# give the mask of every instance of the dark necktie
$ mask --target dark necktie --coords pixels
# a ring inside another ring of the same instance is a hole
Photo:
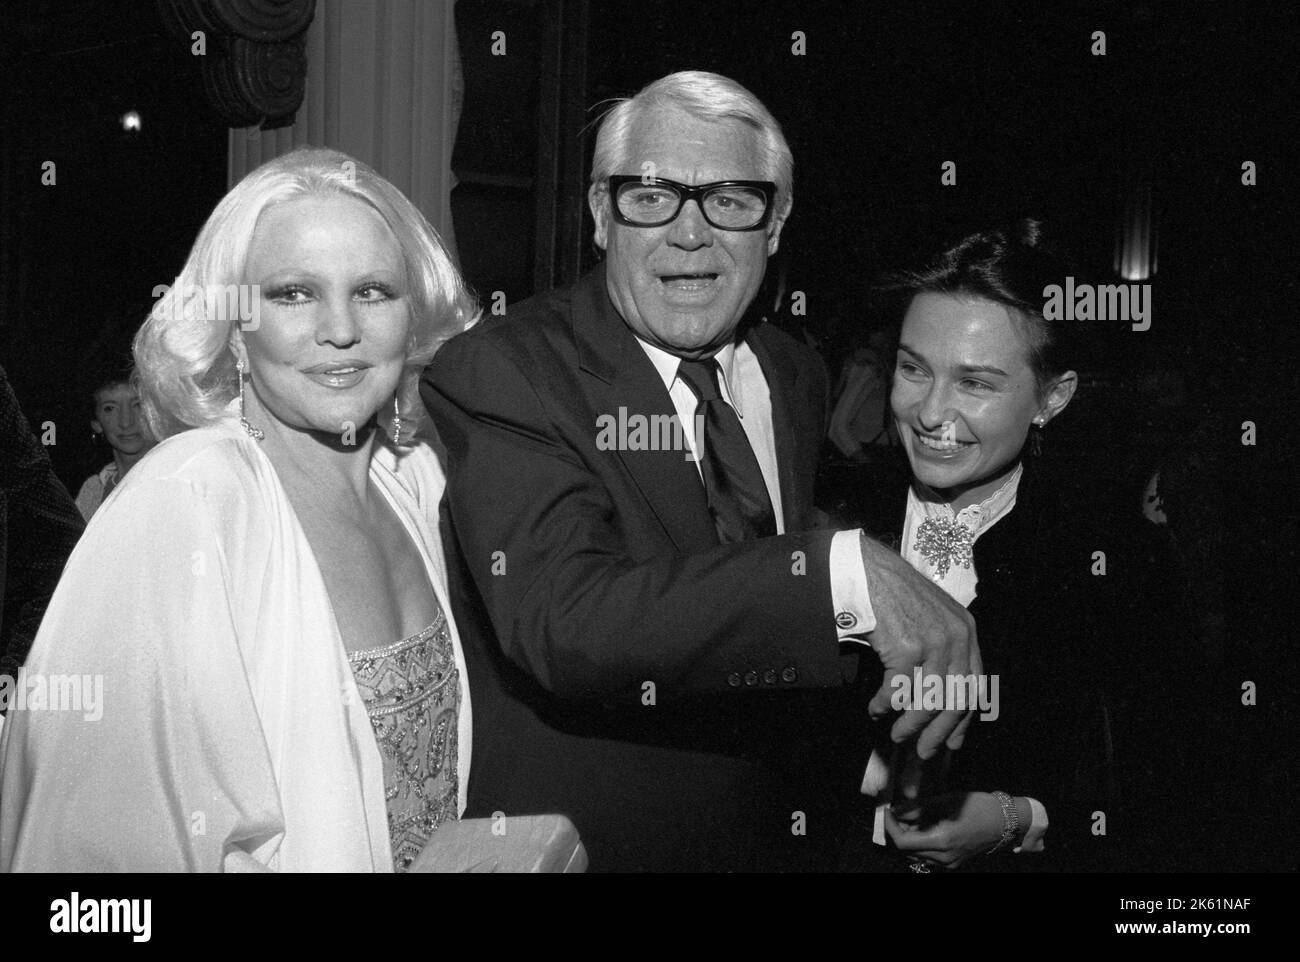
[[[697,424],[703,419],[703,439],[696,438],[708,504],[721,543],[731,543],[776,535],[776,527],[773,510],[758,461],[735,411],[720,395],[717,362],[711,359],[702,361],[681,360],[677,374],[691,389],[699,401],[696,411]]]

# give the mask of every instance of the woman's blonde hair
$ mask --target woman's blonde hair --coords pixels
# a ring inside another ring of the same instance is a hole
[[[204,225],[175,284],[158,299],[133,342],[137,379],[146,419],[159,440],[190,427],[204,426],[218,419],[239,390],[231,341],[236,325],[251,323],[247,308],[256,310],[257,298],[243,287],[245,263],[258,218],[271,206],[301,197],[334,195],[353,198],[376,210],[392,231],[404,256],[411,302],[411,327],[403,372],[397,394],[403,442],[409,441],[428,420],[418,390],[420,374],[442,343],[476,323],[479,311],[438,235],[418,209],[398,189],[364,163],[331,149],[299,148],[253,170],[223,198]],[[392,414],[379,412],[388,422],[390,438]]]

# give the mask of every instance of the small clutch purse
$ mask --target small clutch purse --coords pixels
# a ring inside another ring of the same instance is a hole
[[[451,873],[470,872],[554,873],[576,873],[585,871],[588,859],[577,830],[569,819],[562,815],[504,816],[497,818],[476,818],[442,823],[410,867],[409,872]]]

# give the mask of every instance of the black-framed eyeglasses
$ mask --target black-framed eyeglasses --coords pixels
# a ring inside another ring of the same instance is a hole
[[[659,227],[674,221],[687,201],[696,201],[707,223],[716,228],[732,231],[749,231],[761,229],[769,222],[776,192],[776,183],[769,181],[734,180],[692,186],[662,178],[651,178],[635,175],[610,175],[608,185],[614,218],[619,224],[638,227]]]

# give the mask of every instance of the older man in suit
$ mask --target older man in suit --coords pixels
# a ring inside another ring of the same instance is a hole
[[[744,87],[714,74],[687,72],[664,77],[609,112],[598,135],[589,198],[605,262],[572,288],[535,297],[448,343],[425,374],[424,397],[448,452],[449,484],[444,519],[462,556],[457,615],[466,643],[475,713],[475,761],[469,800],[473,814],[563,811],[582,832],[595,870],[694,870],[831,867],[839,837],[837,798],[854,789],[870,745],[853,710],[860,660],[886,672],[870,708],[888,710],[889,678],[919,665],[938,673],[980,670],[970,616],[891,553],[855,531],[814,531],[813,475],[826,420],[827,378],[817,354],[752,315],[750,308],[791,208],[792,160],[778,124]],[[961,743],[962,715],[916,711],[898,720],[896,739],[921,733],[920,752]]]

